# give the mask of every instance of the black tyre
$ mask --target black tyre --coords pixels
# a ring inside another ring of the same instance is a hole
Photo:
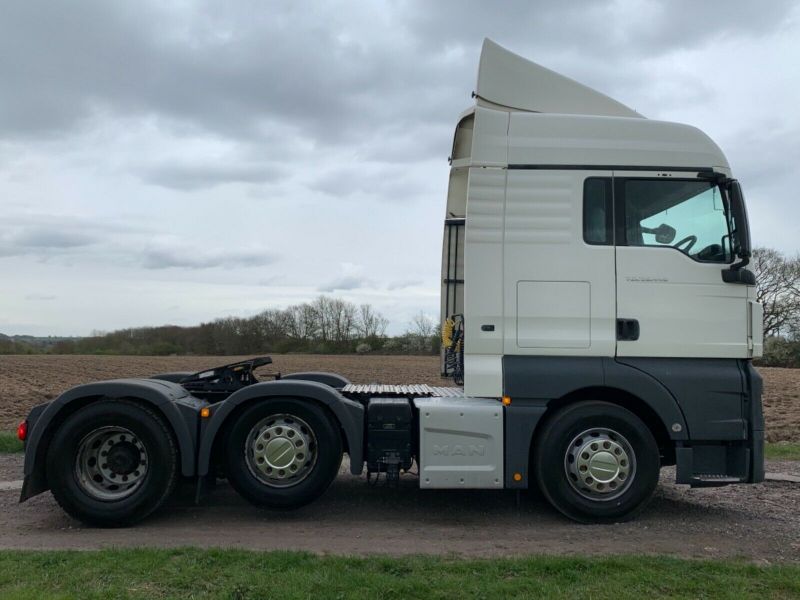
[[[159,416],[148,408],[127,400],[103,400],[82,408],[67,418],[56,431],[47,451],[47,479],[53,495],[61,507],[69,514],[87,524],[105,527],[127,526],[144,519],[161,505],[173,490],[177,480],[178,453],[171,431]]]
[[[660,461],[658,446],[648,427],[631,412],[624,408],[607,402],[587,401],[567,406],[545,422],[534,443],[532,461],[538,484],[543,494],[553,506],[569,518],[581,522],[617,522],[630,519],[643,509],[652,496],[659,479]]]
[[[228,428],[223,443],[225,472],[232,486],[246,499],[257,506],[278,509],[294,509],[309,503],[324,493],[337,475],[342,459],[342,441],[338,425],[325,409],[313,403],[292,399],[284,399],[253,404],[244,410]]]

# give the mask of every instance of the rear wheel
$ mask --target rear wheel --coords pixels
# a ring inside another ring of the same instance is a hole
[[[297,508],[311,502],[324,493],[338,473],[343,453],[341,436],[337,425],[323,408],[313,403],[292,399],[255,403],[244,410],[231,425],[224,438],[224,462],[227,476],[232,486],[244,497],[255,505],[271,508],[288,509]]]
[[[569,405],[546,421],[533,447],[533,464],[540,489],[553,506],[571,519],[581,522],[612,522],[630,519],[643,509],[652,496],[658,481],[660,466],[658,446],[651,432],[641,420],[628,410],[607,402],[591,401]]]
[[[177,479],[177,451],[172,434],[159,416],[148,408],[127,400],[109,400],[91,404],[68,417],[58,429],[50,443],[47,458],[47,477],[52,493],[64,510],[74,517],[88,524],[109,527],[130,525],[146,517],[160,506],[173,490]]]

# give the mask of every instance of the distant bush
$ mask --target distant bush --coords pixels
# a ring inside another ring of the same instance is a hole
[[[764,340],[764,354],[762,358],[756,359],[755,364],[762,366],[780,367],[793,368],[800,368],[800,340],[791,340],[780,337],[770,337]]]
[[[416,355],[423,354],[438,354],[441,343],[439,335],[423,336],[411,333],[407,333],[400,336],[387,339],[381,347],[380,352],[384,354],[412,354]]]
[[[400,348],[400,341],[394,338],[388,338],[382,346],[382,350],[387,353],[393,353],[397,352]]]
[[[366,354],[372,352],[372,347],[367,343],[362,343],[364,342],[357,344],[355,350],[357,354]]]
[[[174,343],[166,341],[160,341],[152,345],[149,350],[148,354],[156,356],[166,356],[178,354],[181,354],[183,350],[180,346]]]

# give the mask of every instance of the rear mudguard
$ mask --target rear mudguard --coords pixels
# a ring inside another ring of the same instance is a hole
[[[361,474],[363,468],[364,422],[364,409],[362,405],[344,397],[329,385],[299,378],[258,383],[237,391],[225,400],[211,407],[211,415],[202,426],[197,465],[197,475],[203,477],[209,474],[214,443],[221,432],[227,420],[237,407],[250,402],[267,402],[281,398],[296,398],[307,399],[322,405],[329,409],[337,419],[346,439],[351,473],[357,475]]]
[[[176,372],[162,373],[151,376],[150,379],[154,379],[179,383],[184,379],[194,374],[194,372],[187,371],[185,372]]]
[[[281,376],[281,380],[299,380],[312,381],[324,384],[338,390],[340,390],[351,382],[348,379],[336,373],[324,372],[298,372]]]
[[[48,445],[56,426],[76,407],[102,399],[118,399],[125,398],[138,400],[152,407],[165,418],[174,433],[181,457],[181,471],[184,476],[195,476],[196,437],[199,409],[206,403],[189,395],[181,386],[168,381],[145,379],[121,379],[80,385],[68,390],[51,402],[34,408],[29,415],[29,434],[25,444],[24,481],[21,502],[47,489],[45,462]]]

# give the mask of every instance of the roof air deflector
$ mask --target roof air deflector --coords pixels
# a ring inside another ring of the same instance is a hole
[[[534,112],[626,117],[643,117],[639,113],[617,101],[597,91],[508,51],[489,39],[485,39],[481,54],[476,95],[480,100],[509,109]]]

